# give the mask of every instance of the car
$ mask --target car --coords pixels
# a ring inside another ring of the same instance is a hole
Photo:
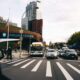
[[[0,59],[2,59],[2,53],[0,49]]]
[[[54,49],[48,49],[45,56],[47,57],[45,58],[58,58],[58,51]]]
[[[58,49],[59,57],[63,57],[64,54],[64,50],[60,49],[59,51]]]
[[[80,50],[76,50],[76,51],[78,55],[79,57],[80,55]]]
[[[63,58],[69,59],[73,59],[78,60],[78,55],[76,51],[72,49],[67,49],[69,50],[65,50],[63,56]]]

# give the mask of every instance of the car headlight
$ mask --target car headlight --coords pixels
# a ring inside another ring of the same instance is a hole
[[[57,54],[54,54],[54,56],[57,56]]]
[[[44,53],[39,53],[42,54]]]

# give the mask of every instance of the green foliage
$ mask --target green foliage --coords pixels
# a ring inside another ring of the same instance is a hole
[[[80,32],[75,32],[69,39],[67,43],[70,45],[76,44],[74,43],[80,44]]]
[[[3,27],[5,27],[5,24],[4,23],[0,23],[0,28]]]
[[[53,44],[50,40],[49,44],[49,48],[54,48]]]

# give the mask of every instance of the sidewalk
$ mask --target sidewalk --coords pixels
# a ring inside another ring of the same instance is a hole
[[[19,50],[15,51],[12,51],[13,60],[15,58],[19,59],[17,58],[24,58],[28,57],[28,52],[24,50],[21,51]]]
[[[23,59],[28,57],[28,52],[24,50],[21,51],[19,50],[15,51],[12,51],[12,60],[20,59],[24,58]],[[6,55],[4,58],[0,60],[0,63],[4,63],[10,61],[12,61],[7,59],[6,60]]]

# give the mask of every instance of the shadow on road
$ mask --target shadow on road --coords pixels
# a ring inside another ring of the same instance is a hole
[[[2,74],[1,67],[1,63],[0,66],[0,80],[12,80],[10,79],[4,75]]]

